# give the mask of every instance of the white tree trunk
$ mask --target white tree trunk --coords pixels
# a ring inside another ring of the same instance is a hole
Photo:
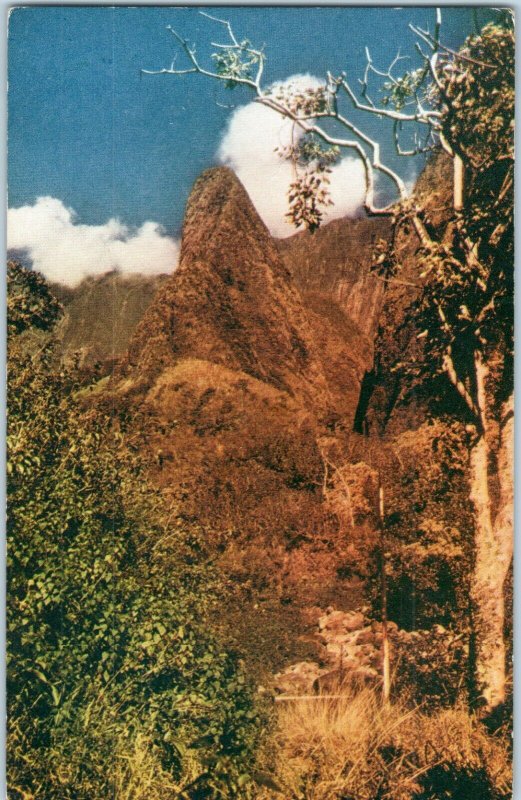
[[[513,554],[513,524],[514,502],[514,398],[513,393],[503,406],[501,411],[500,430],[500,441],[497,462],[500,496],[498,510],[494,524],[494,530],[498,552],[499,563],[506,576],[509,569]]]
[[[463,161],[459,155],[455,154],[453,157],[453,206],[455,211],[461,211],[464,203],[464,166]]]
[[[494,522],[494,534],[496,546],[496,578],[501,601],[501,608],[503,619],[503,629],[505,620],[504,596],[505,583],[512,563],[514,540],[514,527],[513,523],[514,507],[514,398],[512,394],[502,409],[500,427],[500,437],[497,464],[499,487],[499,499],[497,513]],[[505,681],[502,696],[497,702],[503,702],[505,698]],[[507,671],[506,659],[504,664],[505,680]],[[507,650],[504,642],[503,651]]]
[[[483,697],[487,709],[492,709],[504,702],[506,682],[506,652],[504,636],[505,612],[504,585],[512,557],[513,539],[513,401],[512,397],[505,405],[498,458],[498,474],[500,493],[497,517],[493,522],[489,484],[490,458],[488,439],[485,385],[488,371],[479,354],[476,354],[475,364],[478,393],[478,401],[482,422],[482,429],[470,453],[470,496],[474,509],[475,539],[475,560],[471,592],[473,604],[474,626],[476,641],[476,676],[479,690]]]
[[[475,545],[475,559],[471,591],[473,610],[473,622],[476,644],[476,677],[479,691],[489,709],[504,701],[505,677],[505,650],[503,633],[504,619],[503,582],[499,573],[496,558],[496,542],[491,516],[490,497],[488,487],[488,462],[489,452],[485,436],[481,435],[470,452],[470,481],[471,485],[470,498],[474,507]]]

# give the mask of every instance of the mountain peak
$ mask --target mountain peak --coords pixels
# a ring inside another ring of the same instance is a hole
[[[244,187],[230,169],[221,167],[205,171],[196,181],[187,205],[179,267],[157,296],[138,329],[128,352],[127,366],[152,375],[184,358],[195,358],[244,372],[291,394],[316,398],[326,405],[327,389],[323,371],[316,356],[308,319],[298,291],[272,237],[256,211]]]
[[[225,254],[223,247],[231,247],[234,242],[236,250],[244,240],[256,245],[255,250],[257,255],[271,243],[271,237],[268,230],[260,218],[246,190],[233,171],[227,167],[214,167],[203,172],[195,182],[188,201],[183,228],[183,239],[180,264],[181,270],[185,262],[201,257],[206,260],[213,255],[220,262]]]
[[[249,197],[243,185],[231,168],[223,166],[209,168],[202,172],[193,185],[187,208],[188,215],[194,206],[209,204],[224,204],[232,199],[238,199],[242,201],[249,201]]]

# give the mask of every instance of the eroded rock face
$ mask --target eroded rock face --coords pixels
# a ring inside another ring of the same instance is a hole
[[[390,230],[390,222],[385,218],[337,219],[312,234],[305,231],[276,243],[300,293],[312,327],[314,340],[323,356],[322,361],[324,371],[335,398],[336,407],[349,428],[354,424],[353,410],[358,406],[363,378],[373,368],[374,342],[383,301],[385,283],[371,271],[376,243],[387,238]]]
[[[390,229],[390,221],[384,218],[337,219],[313,233],[303,232],[279,242],[279,246],[285,260],[292,272],[299,288],[303,294],[317,294],[328,297],[338,304],[371,345],[375,334],[383,295],[384,283],[370,272],[374,249],[380,239],[387,239]]]

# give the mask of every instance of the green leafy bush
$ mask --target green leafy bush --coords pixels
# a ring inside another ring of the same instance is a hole
[[[52,344],[36,355],[26,354],[16,334],[9,347],[8,508],[8,600],[7,604],[9,740],[8,767],[11,798],[72,798],[239,797],[247,793],[259,726],[250,685],[236,656],[226,652],[207,624],[207,614],[222,590],[218,575],[208,563],[199,530],[165,513],[160,497],[148,487],[139,460],[116,429],[112,414],[83,406],[73,370],[52,371]]]

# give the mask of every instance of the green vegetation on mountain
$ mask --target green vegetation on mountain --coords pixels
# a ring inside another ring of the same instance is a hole
[[[249,683],[235,655],[228,653],[208,623],[210,612],[224,592],[222,580],[208,559],[201,530],[166,511],[158,492],[149,487],[142,460],[118,426],[118,417],[83,407],[74,370],[53,371],[52,342],[32,356],[17,332],[9,340],[8,519],[8,759],[10,797],[83,798],[121,796],[149,798],[235,795],[249,780],[259,726]],[[40,278],[11,264],[9,322],[14,332],[28,328],[35,317],[41,328],[53,324],[56,306]]]

